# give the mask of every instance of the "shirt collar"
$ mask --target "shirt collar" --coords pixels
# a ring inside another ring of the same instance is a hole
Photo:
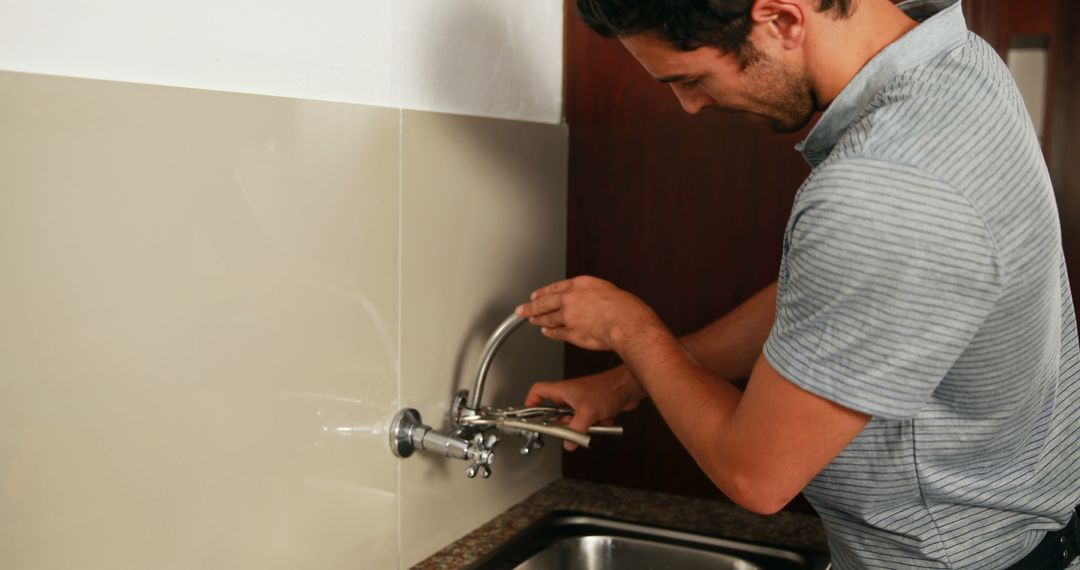
[[[842,135],[860,115],[873,98],[890,80],[907,70],[962,45],[966,40],[968,31],[959,0],[909,0],[896,5],[907,14],[922,23],[872,57],[846,86],[823,113],[807,137],[795,146],[813,168],[827,157]]]

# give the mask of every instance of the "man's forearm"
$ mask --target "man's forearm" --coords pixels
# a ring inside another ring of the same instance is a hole
[[[763,347],[775,319],[776,287],[775,281],[757,293],[724,316],[699,331],[683,336],[679,340],[689,354],[705,368],[723,378],[734,380],[748,377]]]
[[[628,327],[623,335],[616,335],[614,346],[639,384],[649,396],[674,434],[716,486],[737,504],[759,514],[771,514],[778,511],[796,495],[863,430],[872,417],[844,407],[800,388],[779,374],[763,356],[759,356],[745,391],[741,391],[718,375],[700,366],[656,318],[652,325]]]
[[[747,378],[762,350],[774,322],[777,286],[774,282],[751,297],[722,317],[696,332],[681,337],[677,340],[696,363],[721,378],[732,380]],[[637,392],[631,397],[635,402],[647,396],[638,382],[630,379],[634,377],[628,366],[624,365],[609,371],[637,386]]]
[[[736,464],[731,457],[738,457],[740,449],[733,445],[728,423],[738,406],[743,394],[725,379],[694,362],[682,345],[660,325],[652,332],[634,332],[638,342],[626,343],[619,352],[631,374],[652,399],[665,421],[677,438],[718,488],[738,504],[746,506],[740,493],[738,471],[730,467]]]

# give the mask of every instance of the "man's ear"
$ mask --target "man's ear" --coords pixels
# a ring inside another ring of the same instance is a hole
[[[812,0],[756,0],[751,9],[750,17],[755,28],[760,27],[768,38],[779,40],[784,49],[793,49],[801,46],[805,37],[806,18],[813,9],[809,4]]]

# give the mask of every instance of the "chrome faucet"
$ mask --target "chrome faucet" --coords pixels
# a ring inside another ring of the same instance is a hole
[[[564,417],[574,415],[574,409],[564,407],[540,406],[521,408],[495,408],[483,406],[481,402],[485,380],[495,355],[506,339],[526,320],[514,314],[499,325],[485,344],[471,397],[467,389],[460,391],[451,403],[450,416],[453,430],[448,434],[442,434],[423,424],[419,412],[410,408],[402,409],[393,419],[390,430],[390,445],[395,456],[402,458],[409,457],[416,449],[420,449],[472,462],[465,474],[472,479],[479,473],[485,478],[490,477],[495,447],[500,440],[493,430],[525,437],[525,442],[519,453],[525,456],[544,446],[543,435],[561,438],[587,448],[591,440],[590,435],[622,435],[622,428],[614,426],[594,426],[584,433],[553,423]]]
[[[484,387],[484,383],[491,364],[497,351],[511,334],[525,322],[525,318],[512,314],[499,325],[489,338],[483,349],[479,368],[477,374],[472,397],[468,399],[468,408],[474,410],[479,409]],[[467,395],[467,391],[462,391],[458,396]]]

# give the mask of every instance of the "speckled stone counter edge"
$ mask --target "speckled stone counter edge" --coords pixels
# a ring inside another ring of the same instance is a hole
[[[827,551],[825,532],[819,518],[810,515],[783,512],[770,516],[755,515],[732,504],[561,478],[412,568],[422,570],[447,570],[464,568],[481,558],[548,513],[557,510],[575,510],[714,536],[820,551]]]

